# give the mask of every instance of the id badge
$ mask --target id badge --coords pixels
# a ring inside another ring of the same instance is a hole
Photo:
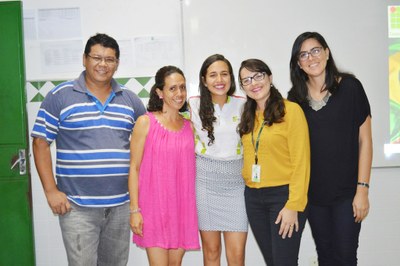
[[[260,178],[261,166],[257,164],[253,164],[252,167],[252,182],[260,183],[258,182],[260,182]]]

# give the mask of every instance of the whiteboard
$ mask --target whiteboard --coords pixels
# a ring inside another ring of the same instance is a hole
[[[272,1],[268,0],[183,0],[182,4],[183,22],[183,37],[185,72],[188,80],[190,94],[198,94],[198,75],[202,62],[211,54],[220,53],[224,55],[231,61],[237,78],[237,71],[241,62],[248,58],[258,58],[264,60],[272,70],[274,83],[285,98],[290,87],[289,64],[292,45],[296,37],[304,31],[316,31],[322,34],[325,38],[340,70],[353,73],[362,83],[370,101],[372,116],[374,152],[373,167],[385,167],[400,166],[400,154],[396,154],[386,158],[384,152],[384,144],[389,142],[389,99],[388,76],[388,21],[387,14],[389,5],[400,5],[399,1],[377,0],[337,0],[333,1],[319,0],[305,0],[301,1],[291,0]]]

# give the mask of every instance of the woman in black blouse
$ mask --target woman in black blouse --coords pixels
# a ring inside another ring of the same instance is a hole
[[[316,243],[319,265],[357,265],[357,252],[359,235],[362,222],[368,214],[369,206],[368,192],[372,157],[371,115],[369,103],[362,85],[359,80],[350,74],[339,72],[335,64],[332,53],[325,40],[318,32],[305,32],[298,36],[293,45],[290,66],[291,81],[293,86],[289,92],[288,99],[297,102],[302,106],[308,122],[310,134],[311,156],[311,172],[309,194],[309,221],[313,237]]]

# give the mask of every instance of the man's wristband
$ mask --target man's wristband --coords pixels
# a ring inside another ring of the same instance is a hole
[[[365,182],[357,182],[358,187],[359,186],[362,186],[368,188],[369,188],[369,184]]]

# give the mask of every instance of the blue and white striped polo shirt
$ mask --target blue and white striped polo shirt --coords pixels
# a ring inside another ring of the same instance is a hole
[[[81,206],[94,207],[105,207],[121,205],[129,200],[127,181],[129,172],[130,148],[130,136],[136,120],[141,115],[146,111],[142,102],[133,92],[121,86],[113,79],[112,83],[112,93],[103,106],[87,89],[85,83],[85,72],[83,72],[78,79],[60,84],[47,94],[41,106],[36,119],[31,136],[45,139],[50,145],[55,139],[56,145],[56,175],[58,188],[66,194],[69,200]]]

